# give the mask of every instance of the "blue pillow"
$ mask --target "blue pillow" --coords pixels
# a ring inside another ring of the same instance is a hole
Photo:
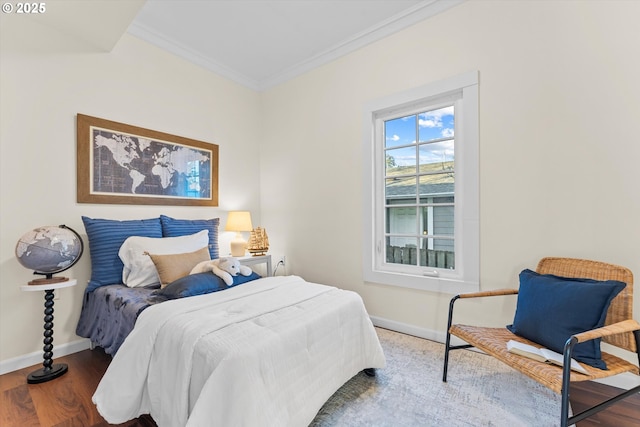
[[[124,241],[131,236],[156,237],[162,237],[162,228],[159,218],[139,220],[130,220],[122,221],[103,219],[93,219],[82,215],[82,219],[89,241],[89,248],[92,267],[90,281],[87,287],[87,291],[91,291],[100,286],[122,283],[122,274],[124,266],[118,255],[119,250]]]
[[[572,335],[604,326],[607,311],[611,301],[627,284],[617,281],[599,281],[591,279],[565,278],[552,275],[542,275],[527,269],[520,273],[520,285],[514,322],[506,327],[512,332],[559,353],[563,353],[565,343]],[[574,359],[600,369],[607,369],[605,362],[601,359],[600,338],[575,345],[572,355]]]
[[[209,230],[209,250],[211,259],[215,259],[219,258],[218,234],[218,230],[220,219],[216,218],[205,220],[198,220],[176,219],[164,215],[160,215],[160,219],[162,226],[162,237],[176,237],[194,234],[205,229]]]
[[[205,272],[190,275],[180,278],[172,282],[162,289],[153,292],[154,294],[166,297],[169,299],[173,299],[199,295],[221,291],[262,277],[254,272],[248,276],[237,275],[233,277],[233,285],[227,286],[223,280],[211,272]]]

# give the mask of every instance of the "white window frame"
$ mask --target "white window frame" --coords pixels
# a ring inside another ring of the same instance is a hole
[[[364,192],[363,215],[364,220],[363,241],[363,270],[365,282],[377,283],[451,294],[479,290],[479,146],[478,71],[473,71],[372,101],[365,105],[363,115]],[[455,213],[454,218],[455,270],[387,263],[384,257],[385,232],[384,221],[385,209],[384,178],[385,168],[383,120],[396,114],[411,114],[420,109],[429,108],[455,98]]]

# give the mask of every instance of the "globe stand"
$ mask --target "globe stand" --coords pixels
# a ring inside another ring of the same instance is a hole
[[[67,270],[76,264],[82,255],[84,247],[82,239],[76,231],[64,225],[58,226],[45,226],[34,229],[21,237],[16,246],[16,255],[19,262],[26,268],[35,269],[34,274],[42,275],[46,277],[29,281],[27,285],[20,287],[24,291],[45,291],[44,315],[43,368],[30,373],[27,377],[27,383],[32,384],[42,383],[60,377],[68,371],[68,364],[53,364],[54,290],[77,285],[77,280],[64,277],[53,277],[54,274]]]
[[[44,318],[44,327],[43,368],[30,373],[27,377],[27,382],[30,384],[42,383],[56,378],[62,375],[68,371],[68,364],[53,364],[53,337],[54,289],[45,289]],[[48,285],[54,283],[60,283],[60,280],[48,278],[46,279],[38,279],[41,285]]]
[[[69,279],[65,277],[48,277],[46,278],[41,278],[32,280],[27,283],[30,285],[45,285],[54,283],[58,283],[68,281]]]

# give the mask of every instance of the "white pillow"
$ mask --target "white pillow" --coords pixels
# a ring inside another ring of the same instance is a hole
[[[186,253],[194,252],[204,247],[208,247],[209,239],[208,235],[209,231],[205,229],[197,233],[191,235],[176,237],[155,238],[136,236],[131,236],[125,240],[119,250],[118,254],[124,265],[122,277],[123,283],[129,287],[137,287],[149,285],[155,283],[159,283],[159,277],[155,266],[152,260],[145,252],[156,255],[164,255]]]

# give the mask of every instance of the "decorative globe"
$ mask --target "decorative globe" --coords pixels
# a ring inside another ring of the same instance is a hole
[[[83,242],[77,232],[63,224],[59,226],[45,226],[36,228],[26,233],[19,239],[15,250],[16,256],[21,265],[29,269],[34,270],[34,274],[42,274],[48,278],[73,266],[80,258],[83,252]]]

